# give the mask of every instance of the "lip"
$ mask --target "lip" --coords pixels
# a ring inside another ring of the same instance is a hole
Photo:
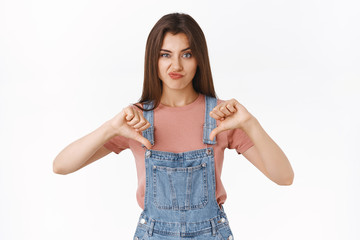
[[[168,74],[170,75],[169,76],[173,79],[178,79],[183,77],[184,75],[178,73],[172,72]]]

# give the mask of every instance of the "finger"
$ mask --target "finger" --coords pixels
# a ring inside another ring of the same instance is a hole
[[[220,111],[226,115],[227,116],[232,114],[233,113],[229,111],[226,107],[227,106],[221,106],[220,109]]]
[[[138,132],[143,131],[150,127],[152,125],[148,122],[146,122],[148,123],[143,126],[135,130],[138,131],[140,131]]]
[[[213,111],[211,111],[210,114],[210,116],[217,120],[220,120],[222,117],[218,115]]]
[[[141,135],[139,134],[137,134],[135,140],[143,144],[147,149],[151,149],[152,147],[152,146],[148,139],[147,139]]]
[[[134,116],[132,120],[127,122],[128,125],[133,126],[139,122],[140,121],[140,117],[138,112],[137,110],[133,110]]]
[[[233,113],[237,111],[236,110],[235,107],[231,104],[227,104],[226,106],[229,111]]]
[[[210,140],[213,141],[213,140],[217,134],[218,134],[223,131],[225,131],[220,128],[221,127],[215,127],[217,128],[213,129],[209,136]]]
[[[226,115],[216,108],[215,108],[211,111],[213,112],[220,117],[225,117]]]
[[[138,123],[133,126],[135,129],[139,129],[148,123],[147,122],[146,120],[140,120]]]
[[[140,128],[148,123],[148,121],[146,120],[141,112],[139,112],[139,115],[140,119],[138,123],[133,126],[133,127],[137,129]]]
[[[135,115],[134,116],[133,109],[131,107],[127,107],[124,109],[125,115],[125,119],[128,121],[132,120]]]

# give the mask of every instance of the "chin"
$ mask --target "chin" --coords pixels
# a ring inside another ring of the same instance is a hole
[[[183,90],[189,87],[189,84],[192,84],[192,81],[186,82],[185,83],[184,79],[172,80],[174,79],[168,79],[167,81],[163,81],[163,88],[165,87],[172,90]]]
[[[189,87],[190,84],[191,86],[191,81],[190,83],[184,84],[175,84],[171,87],[178,89],[184,89]]]
[[[168,84],[164,86],[166,87],[166,88],[174,90],[178,90],[185,89],[186,87],[186,85],[180,84]]]

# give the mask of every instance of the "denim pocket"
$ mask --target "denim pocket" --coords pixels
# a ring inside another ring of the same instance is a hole
[[[148,232],[144,229],[138,226],[137,228],[133,239],[136,240],[145,240],[149,239]]]
[[[154,205],[161,209],[168,209],[181,210],[201,208],[207,204],[208,200],[207,166],[206,162],[199,165],[190,167],[174,167],[159,166],[153,165],[153,187]]]

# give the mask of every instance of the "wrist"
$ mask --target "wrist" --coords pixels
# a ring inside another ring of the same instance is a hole
[[[115,135],[119,135],[119,132],[117,128],[113,125],[111,120],[109,120],[105,122],[101,127],[103,130],[104,136],[106,140],[111,139],[111,138],[117,136]]]
[[[257,119],[253,116],[251,114],[251,116],[241,123],[240,127],[238,127],[246,132],[249,131],[253,128],[255,127],[256,128],[259,123]]]

